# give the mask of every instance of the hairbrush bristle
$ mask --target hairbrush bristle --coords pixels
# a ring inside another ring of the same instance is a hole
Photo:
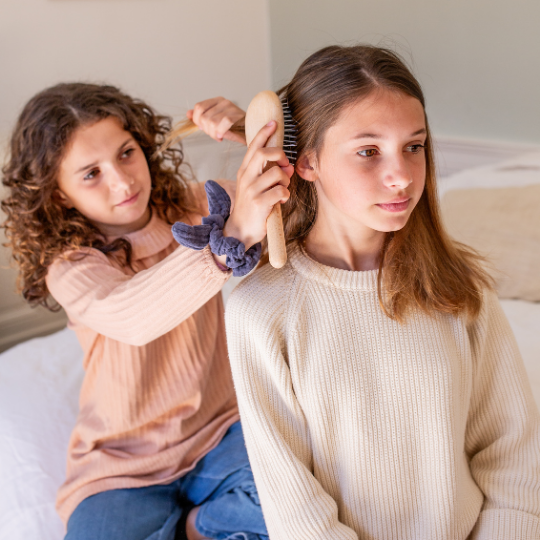
[[[284,96],[281,100],[284,118],[284,136],[283,149],[290,163],[294,165],[296,161],[297,153],[296,149],[297,133],[297,124],[292,115],[287,100]]]

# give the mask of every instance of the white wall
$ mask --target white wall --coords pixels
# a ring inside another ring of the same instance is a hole
[[[0,0],[0,133],[1,155],[18,114],[28,99],[41,89],[61,81],[107,82],[119,86],[129,93],[146,100],[160,112],[179,118],[198,100],[222,94],[245,108],[255,93],[270,86],[268,14],[267,0]],[[5,270],[9,253],[0,249],[0,323],[0,350],[28,336],[30,331],[37,334],[47,333],[64,324],[65,319],[30,311],[15,293],[14,271]],[[187,145],[187,157],[193,157],[196,169],[204,180],[209,176],[234,174],[233,161],[238,159],[238,150],[228,154],[223,145],[195,142]]]
[[[128,92],[147,100],[160,111],[175,115],[182,113],[198,100],[222,94],[246,106],[254,93],[266,87],[269,82],[267,16],[266,1],[260,0],[0,0],[0,133],[9,130],[22,106],[34,93],[53,83],[70,80],[103,81],[119,85]]]
[[[540,144],[540,33],[537,28],[540,17],[540,3],[536,0],[318,0],[270,0],[272,67],[273,86],[278,87],[290,78],[302,60],[312,52],[325,45],[358,42],[397,46],[397,51],[414,61],[414,70],[426,94],[431,125],[436,136]]]

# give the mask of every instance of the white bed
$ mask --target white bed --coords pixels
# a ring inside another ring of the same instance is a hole
[[[55,494],[64,477],[65,457],[69,435],[76,419],[78,394],[82,378],[82,352],[72,331],[65,329],[50,336],[31,340],[0,354],[0,517],[0,540],[59,540],[63,538],[63,526],[54,509]],[[465,171],[441,182],[441,192],[445,193],[456,188],[522,186],[540,183],[540,154],[533,154],[494,166]],[[540,408],[540,303],[520,300],[501,300],[502,305],[513,329],[527,368],[536,401]]]

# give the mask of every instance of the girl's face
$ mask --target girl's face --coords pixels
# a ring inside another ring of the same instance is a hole
[[[119,120],[113,117],[108,117],[93,124],[79,128],[73,136],[59,169],[57,194],[64,206],[76,209],[108,236],[118,236],[140,229],[148,222],[150,215],[148,205],[151,188],[151,179],[148,164],[141,148],[130,133],[124,130]]]
[[[424,148],[427,134],[424,109],[418,100],[402,93],[383,89],[372,93],[363,99],[343,109],[334,125],[327,130],[320,153],[317,157],[308,156],[310,168],[298,171],[302,177],[315,182],[319,201],[317,222],[321,218],[327,227],[354,232],[355,237],[370,237],[403,228],[421,196],[425,185],[426,163]]]

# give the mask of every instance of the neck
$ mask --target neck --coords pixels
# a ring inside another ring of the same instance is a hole
[[[142,216],[133,222],[125,224],[108,224],[93,222],[106,237],[114,237],[121,236],[138,231],[146,226],[150,221],[152,214],[150,207],[148,206]]]
[[[366,271],[378,269],[380,254],[386,233],[349,224],[345,225],[339,221],[330,220],[324,212],[318,215],[316,221],[305,242],[305,249],[312,258],[324,265],[351,271]]]

